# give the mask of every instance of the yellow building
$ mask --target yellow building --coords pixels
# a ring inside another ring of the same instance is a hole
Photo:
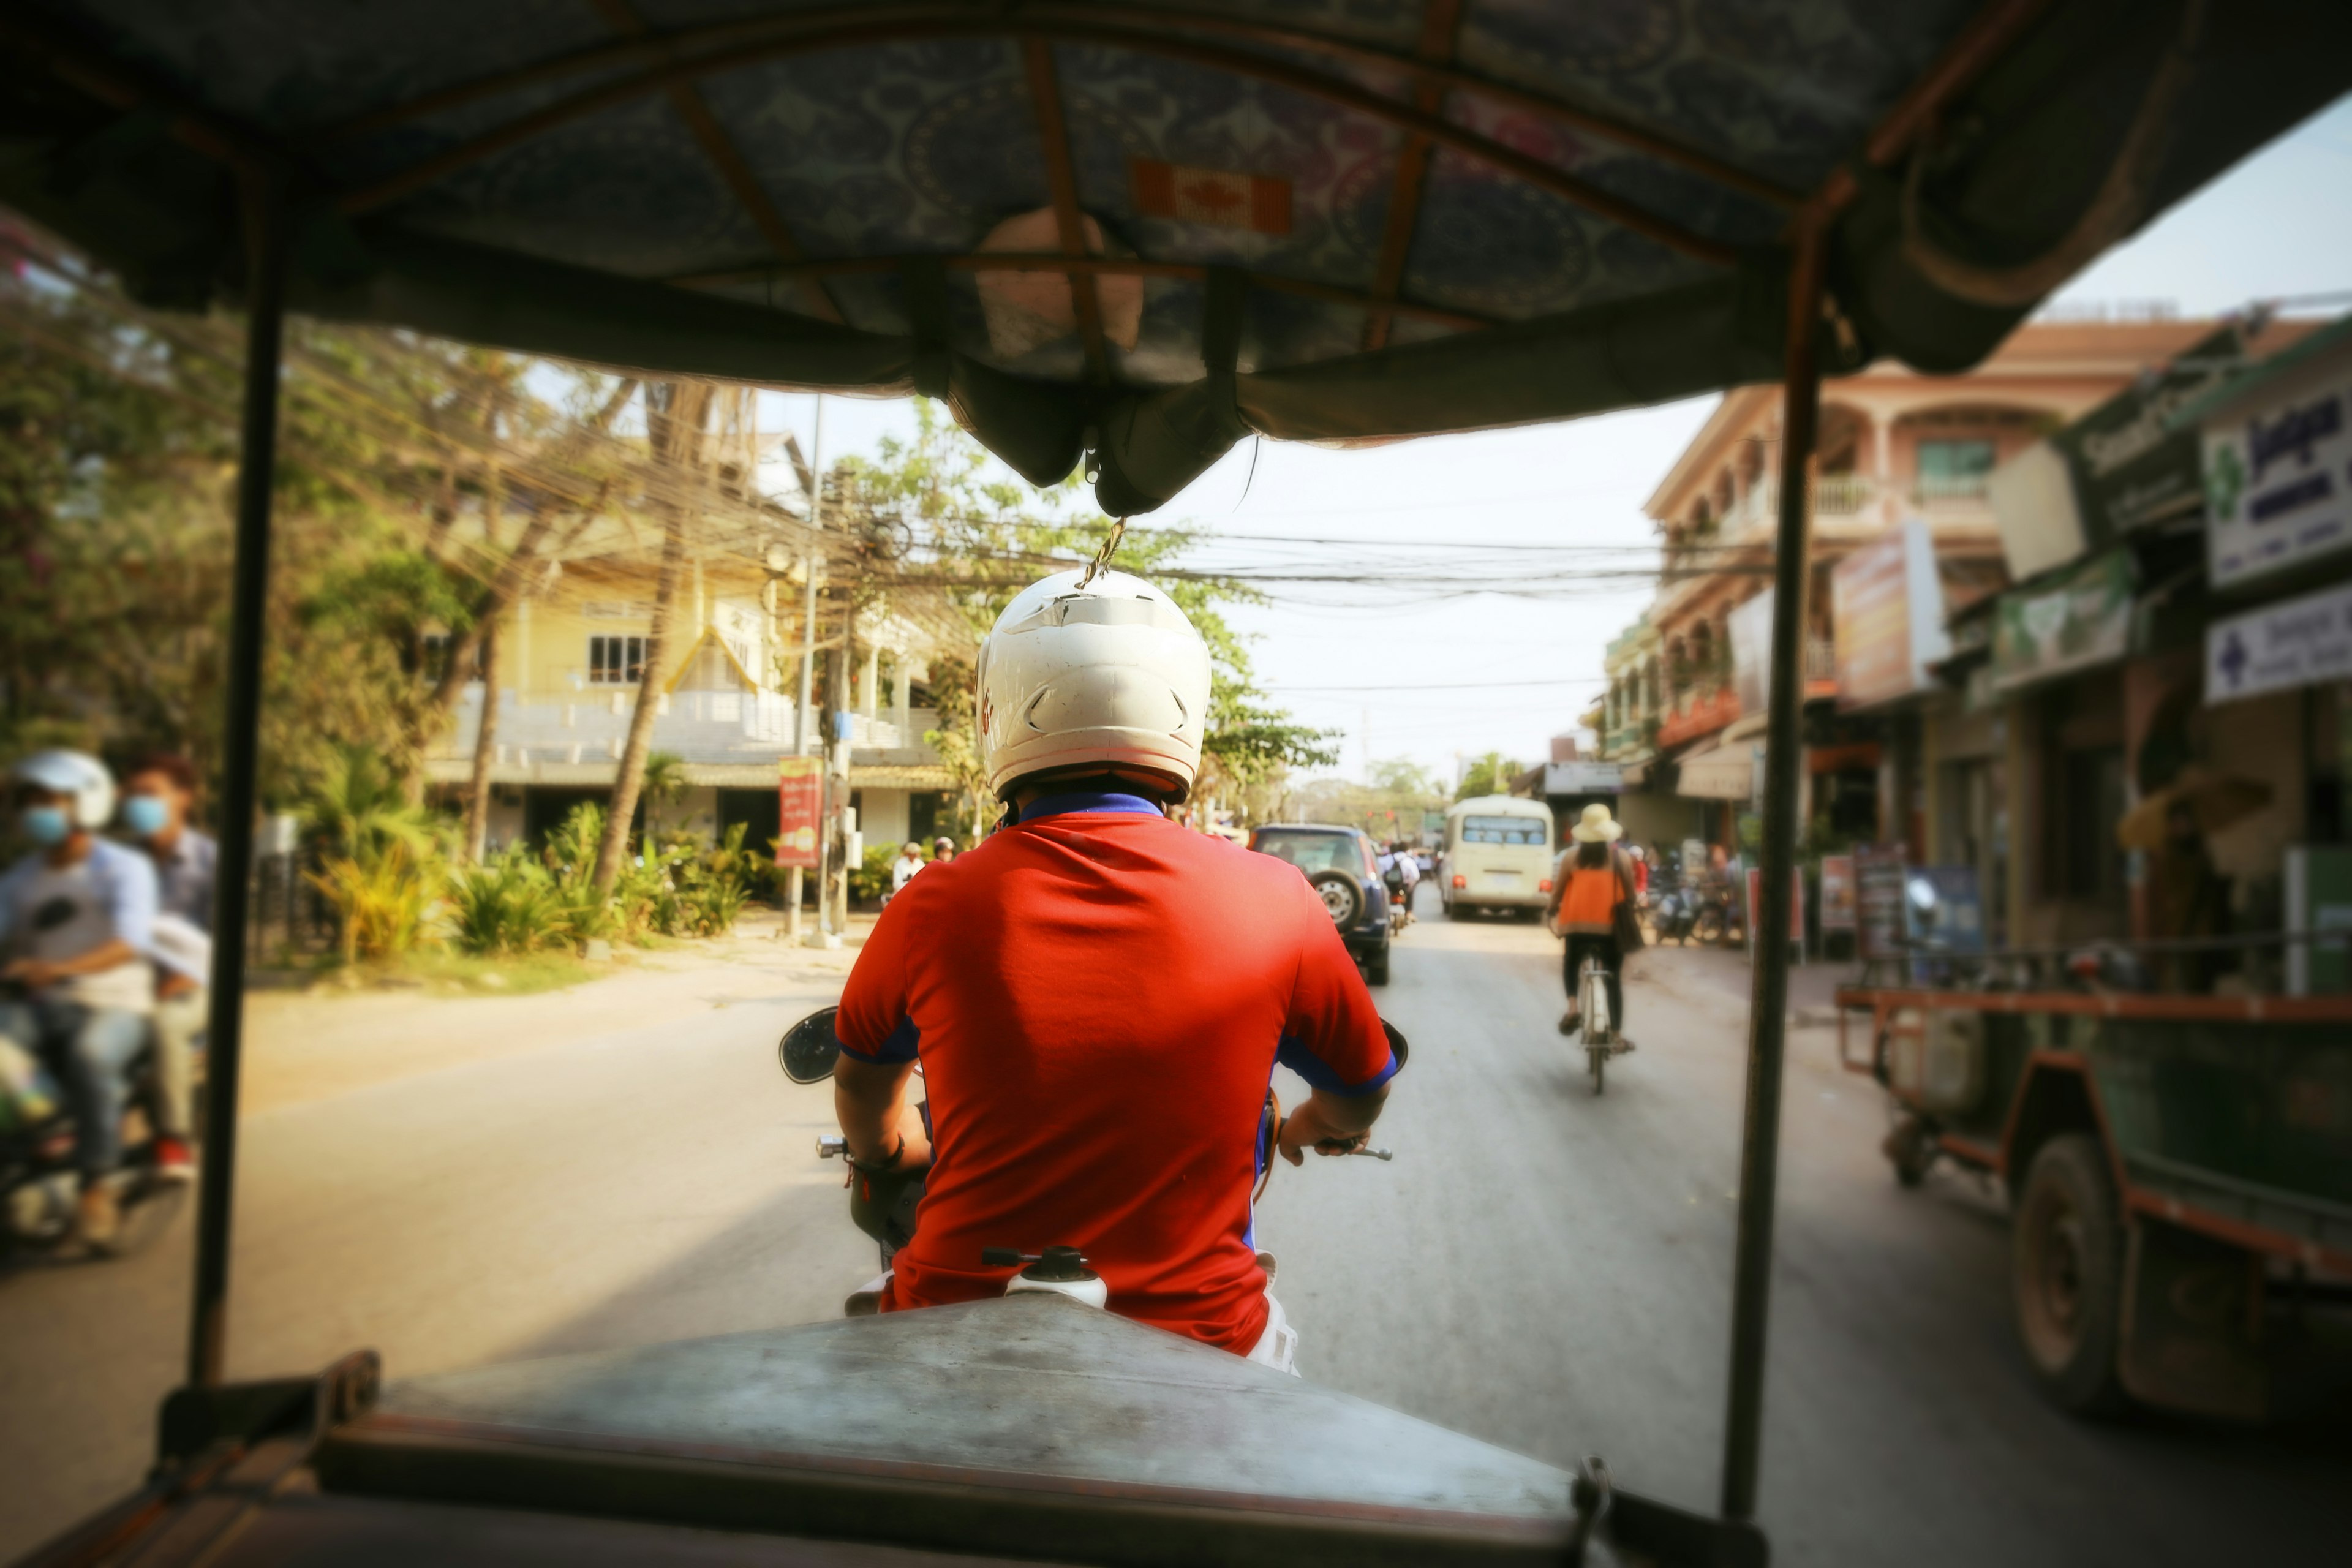
[[[800,588],[765,562],[730,549],[692,560],[677,596],[655,685],[660,695],[651,747],[681,756],[688,791],[660,826],[716,835],[742,821],[748,844],[763,847],[777,829],[777,759],[817,748],[828,661],[839,655],[843,626],[819,620],[816,696],[803,733],[796,710],[801,662]],[[610,555],[550,566],[499,623],[499,707],[494,732],[492,844],[540,837],[579,803],[608,796],[637,699],[656,595],[656,565]],[[891,843],[948,826],[940,802],[951,781],[923,736],[938,723],[925,689],[936,634],[886,613],[865,616],[854,628],[849,681],[852,802],[867,844]],[[466,688],[448,731],[425,759],[430,782],[460,787],[470,778],[485,691],[478,679]]]

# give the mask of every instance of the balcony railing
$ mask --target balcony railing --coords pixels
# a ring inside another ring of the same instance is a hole
[[[1685,700],[1678,710],[1663,718],[1657,729],[1657,744],[1664,748],[1723,729],[1740,716],[1741,706],[1735,689],[1727,684]]]
[[[1965,475],[1919,475],[1915,481],[1912,491],[1913,500],[1922,504],[1932,505],[1940,502],[1982,500],[1989,493],[1990,474]]]

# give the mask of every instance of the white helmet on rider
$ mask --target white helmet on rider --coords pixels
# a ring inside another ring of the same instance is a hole
[[[31,753],[17,761],[10,770],[13,782],[70,798],[74,825],[91,831],[104,826],[114,812],[117,787],[110,773],[98,758],[76,751],[53,749]]]
[[[1211,662],[1207,647],[1189,619],[1167,595],[1133,574],[1106,571],[1081,587],[1079,571],[1056,574],[1027,588],[1008,605],[982,646],[978,665],[978,731],[988,788],[1002,798],[1020,779],[1043,773],[1103,772],[1149,775],[1181,801],[1188,795],[1197,773],[1211,689]]]

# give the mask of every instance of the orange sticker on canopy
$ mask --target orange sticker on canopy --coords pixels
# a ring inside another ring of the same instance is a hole
[[[1130,163],[1137,207],[1142,216],[1285,236],[1291,228],[1291,182],[1283,178],[1194,168],[1139,157]]]

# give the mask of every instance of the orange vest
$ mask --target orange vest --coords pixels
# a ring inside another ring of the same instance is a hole
[[[1557,918],[1562,930],[1589,934],[1608,933],[1612,929],[1612,911],[1623,894],[1615,864],[1597,868],[1569,868],[1573,851],[1563,858],[1563,872],[1569,877]]]

